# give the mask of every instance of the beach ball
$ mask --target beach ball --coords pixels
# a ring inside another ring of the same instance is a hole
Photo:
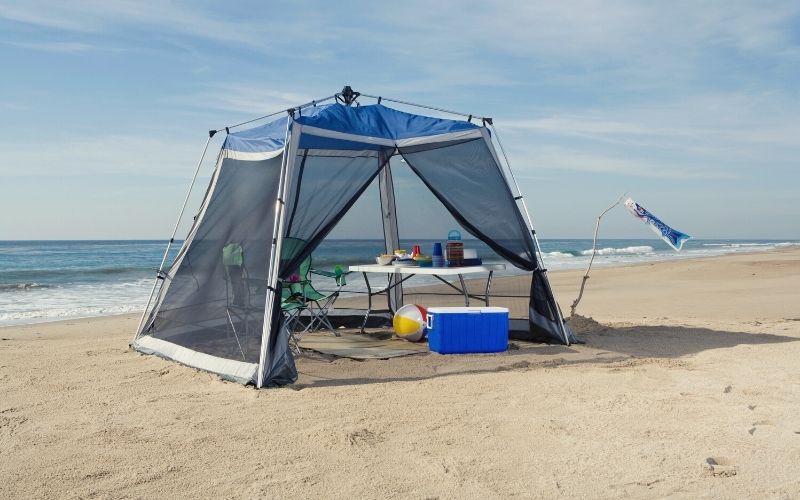
[[[403,305],[394,315],[393,320],[394,331],[399,337],[409,341],[416,342],[422,340],[425,334],[427,311],[424,307],[415,304]]]

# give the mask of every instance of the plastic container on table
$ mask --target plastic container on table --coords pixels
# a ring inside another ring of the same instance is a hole
[[[444,267],[445,263],[441,243],[435,242],[433,247],[432,256],[432,267]]]
[[[451,230],[448,235],[448,240],[446,246],[447,267],[458,267],[463,265],[464,253],[463,241],[461,241],[461,235],[459,231],[455,230]]]
[[[484,353],[503,352],[507,350],[508,344],[509,312],[507,308],[497,307],[429,307],[427,314],[427,332],[430,350],[441,354],[462,353]]]

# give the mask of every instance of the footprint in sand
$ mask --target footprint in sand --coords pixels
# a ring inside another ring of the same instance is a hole
[[[730,459],[723,457],[707,457],[705,460],[703,465],[707,472],[716,477],[731,477],[737,475],[737,468]]]
[[[761,426],[772,426],[774,425],[771,421],[767,420],[761,420],[763,421],[759,421],[753,422],[752,426],[748,431],[750,435],[753,435],[758,427]]]
[[[726,394],[731,392],[732,391],[732,387],[733,386],[729,385],[724,388],[723,392],[726,393]]]

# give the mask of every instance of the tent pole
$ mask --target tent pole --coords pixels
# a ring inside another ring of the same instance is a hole
[[[473,118],[477,120],[482,120],[487,117],[454,111],[446,109],[395,99],[361,93],[360,96],[370,98],[421,108],[450,114],[458,116]],[[283,109],[278,111],[261,116],[239,123],[225,127],[219,129],[231,129],[245,125],[268,118],[279,115],[287,111]],[[301,109],[334,99],[340,94],[334,94],[334,95],[311,101],[291,108],[296,110]]]
[[[400,248],[399,241],[399,232],[397,218],[395,193],[394,188],[392,171],[389,159],[385,159],[382,153],[377,160],[380,162],[385,162],[379,175],[379,187],[385,248],[387,254],[393,253],[395,249]],[[387,293],[390,309],[395,311],[403,305],[403,285],[399,283]],[[392,274],[390,278],[390,285],[397,280],[397,275]]]
[[[492,130],[492,134],[496,139],[501,152],[505,160],[506,166],[510,174],[516,190],[526,215],[533,238],[537,255],[542,266],[544,269],[544,263],[540,245],[536,231],[533,228],[533,223],[525,200],[510,164],[509,160],[500,138],[493,124],[489,121],[489,125]],[[570,344],[569,336],[564,327],[564,322],[563,315],[547,278],[546,270],[541,271],[545,278],[545,283],[549,293],[553,299],[556,310],[563,339],[568,347]]]
[[[165,251],[158,269],[156,279],[155,277],[152,289],[135,334],[134,341],[138,338],[142,328],[156,289],[162,272],[175,237],[184,213],[204,159],[208,149],[209,144],[215,133],[210,132],[203,149],[200,159],[198,163],[182,206],[180,210],[179,215]]]
[[[221,129],[230,129],[238,127],[271,117],[279,115],[288,111],[285,109],[283,109],[278,111],[261,116],[239,123],[225,127],[221,127]],[[301,109],[334,99],[337,95],[334,95],[315,100],[290,108],[292,110],[297,110]]]
[[[476,115],[458,112],[441,108],[414,103],[406,101],[361,93],[360,96],[376,99],[383,100],[400,104],[432,110],[450,114],[458,116],[469,117],[479,120],[488,119],[488,117],[483,117]]]
[[[290,113],[286,128],[282,162],[278,188],[278,196],[273,224],[273,232],[270,250],[269,270],[267,278],[268,286],[265,296],[265,311],[262,329],[262,339],[256,385],[259,389],[263,387],[263,382],[266,366],[269,360],[269,341],[272,323],[272,317],[275,312],[273,307],[279,271],[281,250],[283,241],[283,229],[285,218],[285,205],[288,191],[289,147],[290,130],[294,116]]]
[[[395,99],[361,93],[360,96],[370,98],[387,101],[410,106],[437,111],[463,117],[473,118],[479,120],[488,119],[488,117],[484,117],[477,115],[459,112],[441,108]],[[268,118],[279,115],[287,111],[283,109],[278,111],[261,116],[239,123],[225,127],[221,127],[220,130],[227,128],[231,129],[245,125]],[[290,108],[296,110],[301,109],[331,100],[336,98],[340,94],[336,94],[309,102]]]

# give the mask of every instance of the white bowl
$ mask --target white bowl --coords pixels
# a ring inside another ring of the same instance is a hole
[[[376,259],[376,263],[380,265],[387,265],[391,263],[394,258],[393,256],[377,256]]]

